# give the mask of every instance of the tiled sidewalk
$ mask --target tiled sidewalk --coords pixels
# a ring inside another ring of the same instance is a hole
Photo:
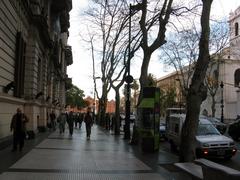
[[[136,153],[136,147],[128,145],[126,141],[123,140],[122,136],[115,136],[108,133],[95,126],[93,126],[91,140],[87,140],[86,137],[85,128],[80,129],[75,129],[74,132],[73,137],[69,137],[68,132],[61,136],[57,130],[49,136],[9,168],[7,171],[0,174],[0,180],[82,180],[134,180],[132,179],[141,180],[152,180],[175,179],[173,173],[152,167],[158,167],[158,159],[154,161],[155,155],[145,156],[140,153]]]

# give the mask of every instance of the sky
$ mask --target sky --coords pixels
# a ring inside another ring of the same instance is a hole
[[[79,19],[79,15],[85,11],[88,4],[88,0],[72,0],[73,7],[70,13],[70,23],[68,45],[72,46],[73,58],[73,64],[67,67],[67,72],[68,76],[72,79],[72,83],[84,91],[85,96],[93,96],[93,92],[92,67],[92,61],[90,52],[84,41],[83,43],[83,37],[79,36],[81,32],[85,30]],[[236,8],[240,6],[240,0],[213,0],[211,15],[214,17],[228,17],[230,12],[235,10]],[[152,74],[157,78],[162,77],[170,73],[172,69],[162,64],[158,61],[158,57],[156,53],[154,53],[150,63],[148,72]],[[133,61],[131,65],[131,71],[134,78],[138,79],[140,72],[140,64]],[[109,95],[109,99],[114,99],[114,94],[112,90]],[[97,88],[100,88],[101,86],[100,82],[97,82]],[[100,74],[96,74],[96,77],[101,75]]]

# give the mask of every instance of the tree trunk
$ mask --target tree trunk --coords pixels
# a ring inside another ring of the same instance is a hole
[[[192,161],[196,158],[195,149],[195,138],[198,126],[199,118],[200,106],[203,100],[205,100],[207,96],[207,88],[203,84],[207,69],[210,60],[209,49],[209,21],[211,6],[213,0],[202,0],[203,3],[201,19],[201,23],[202,31],[199,44],[199,56],[196,64],[196,68],[194,73],[187,97],[187,110],[186,119],[183,126],[181,134],[180,155],[180,162],[185,162]]]
[[[144,50],[144,56],[142,65],[141,70],[141,75],[139,80],[140,84],[140,92],[138,100],[138,103],[140,103],[140,101],[142,98],[142,96],[143,88],[147,86],[148,84],[148,68],[151,56],[150,54],[146,54]]]
[[[106,124],[105,121],[106,123],[105,118],[106,111],[107,101],[107,88],[105,84],[103,84],[102,89],[102,95],[100,99],[99,106],[99,115],[100,119],[99,120],[100,126],[104,126]]]
[[[212,117],[215,117],[216,107],[215,109],[216,104],[215,95],[210,97],[212,97],[212,103],[211,107],[212,111]]]
[[[201,96],[192,91],[188,93],[187,100],[187,110],[186,119],[183,125],[182,129],[180,151],[180,162],[191,161],[194,159],[195,159],[195,141],[196,131],[198,127],[198,122],[200,110],[200,106],[202,102]]]
[[[115,125],[114,129],[115,131],[115,135],[120,135],[120,98],[119,89],[115,89],[116,94],[115,99],[116,103],[115,110],[115,117],[114,121],[115,121],[114,125]]]

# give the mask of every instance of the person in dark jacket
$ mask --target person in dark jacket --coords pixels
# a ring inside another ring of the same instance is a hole
[[[74,120],[74,116],[72,111],[68,114],[67,119],[67,121],[69,129],[69,135],[72,136],[73,134]]]
[[[52,130],[55,131],[56,129],[56,115],[53,110],[50,114],[50,121]]]
[[[84,115],[82,114],[84,113],[79,113],[78,118],[79,125],[79,129],[81,129],[82,124]]]
[[[12,152],[16,151],[17,149],[18,144],[19,146],[19,151],[21,152],[23,148],[24,144],[24,141],[26,133],[26,124],[28,121],[28,120],[27,116],[23,113],[22,112],[20,108],[17,108],[17,113],[13,115],[11,122],[10,129],[11,133],[13,130],[13,147]]]
[[[84,120],[86,126],[87,138],[89,141],[91,133],[91,128],[93,124],[93,120],[91,114],[90,115],[90,111],[89,109],[84,118]]]

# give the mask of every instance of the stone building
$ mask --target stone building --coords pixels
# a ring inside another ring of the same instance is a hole
[[[27,124],[27,130],[36,131],[38,127],[45,127],[46,125],[49,112],[53,110],[57,113],[65,108],[65,91],[71,81],[66,74],[66,67],[72,63],[72,54],[71,47],[67,45],[69,23],[69,12],[72,8],[72,0],[2,0],[0,4],[0,65],[0,142],[7,141],[11,134],[9,130],[11,118],[19,106],[30,120]]]
[[[217,104],[216,105],[216,117],[220,119],[223,114],[225,120],[234,120],[240,113],[240,94],[239,90],[240,86],[240,32],[239,28],[240,18],[240,6],[235,11],[230,13],[229,20],[228,19],[230,32],[229,43],[229,47],[225,49],[222,53],[221,58],[219,69],[219,75],[218,82],[220,86],[215,96]],[[210,111],[212,101],[210,97],[202,103],[202,111],[206,111],[211,116],[211,109]],[[212,73],[214,77],[215,72],[213,67]],[[221,88],[221,81],[223,85]]]

